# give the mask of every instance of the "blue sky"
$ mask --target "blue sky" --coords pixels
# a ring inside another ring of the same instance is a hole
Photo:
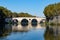
[[[28,14],[35,15],[40,17],[44,17],[43,10],[44,12],[44,9],[47,5],[56,3],[60,2],[60,0],[0,0],[0,6],[4,6],[5,7],[13,12],[19,12],[17,13],[21,12],[30,13]]]

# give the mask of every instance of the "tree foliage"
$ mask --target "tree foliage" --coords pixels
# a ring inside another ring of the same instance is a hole
[[[0,6],[0,11],[2,11],[2,12],[5,16],[6,17],[10,17],[12,12],[6,8],[5,8],[2,6]]]
[[[56,4],[51,4],[45,7],[44,12],[44,14],[46,17],[48,19],[57,15],[60,15],[60,3],[54,3]]]
[[[0,6],[0,10],[2,11],[5,16],[3,17],[36,17],[31,15],[30,14],[21,12],[22,13],[12,12],[6,8],[2,6]],[[1,13],[1,12],[0,11],[0,13]]]
[[[18,16],[21,17],[36,17],[31,15],[30,14],[21,12],[22,13],[18,13]]]

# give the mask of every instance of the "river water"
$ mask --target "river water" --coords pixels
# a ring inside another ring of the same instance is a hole
[[[53,32],[50,33],[49,30],[48,31],[46,31],[46,27],[45,26],[41,26],[39,23],[37,26],[32,26],[32,25],[29,25],[24,27],[22,25],[9,25],[9,24],[7,24],[5,25],[5,28],[7,28],[7,30],[10,30],[10,31],[5,32],[6,35],[4,35],[0,37],[0,40],[60,40],[59,38],[60,38],[60,36],[58,36],[56,37],[56,36],[54,36]],[[11,27],[11,28],[10,27]],[[4,33],[3,33],[4,34]],[[60,35],[60,34],[59,35]],[[58,37],[58,38],[57,38]]]

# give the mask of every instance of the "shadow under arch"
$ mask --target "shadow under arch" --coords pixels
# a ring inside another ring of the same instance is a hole
[[[30,22],[26,19],[22,19],[21,24],[23,27],[24,27],[28,26],[28,22]]]
[[[32,19],[31,24],[31,25],[35,27],[36,26],[37,26],[38,21],[36,20],[38,19]]]
[[[45,19],[42,19],[40,22],[40,24],[44,23],[45,21]]]
[[[14,24],[18,24],[18,20],[17,19],[13,19],[15,20],[12,20],[13,25]]]

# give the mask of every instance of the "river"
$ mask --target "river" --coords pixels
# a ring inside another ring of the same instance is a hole
[[[4,26],[9,29],[7,29],[12,31],[8,31],[5,34],[7,34],[7,35],[4,35],[0,37],[0,40],[57,40],[57,39],[60,40],[59,38],[60,36],[57,36],[57,37],[56,36],[55,37],[53,32],[51,33],[49,32],[49,30],[46,30],[46,27],[45,26],[42,26],[39,24],[36,26],[29,25],[24,27],[20,25],[9,25],[9,24],[7,24]],[[24,30],[26,30],[25,32]],[[11,27],[11,28],[10,27]],[[9,28],[10,28],[10,29]],[[15,29],[14,29],[15,28]],[[20,29],[20,30],[19,29]],[[15,30],[15,31],[14,31]],[[4,34],[4,33],[3,33]],[[60,34],[59,35],[60,35]],[[58,37],[58,38],[57,38]]]

